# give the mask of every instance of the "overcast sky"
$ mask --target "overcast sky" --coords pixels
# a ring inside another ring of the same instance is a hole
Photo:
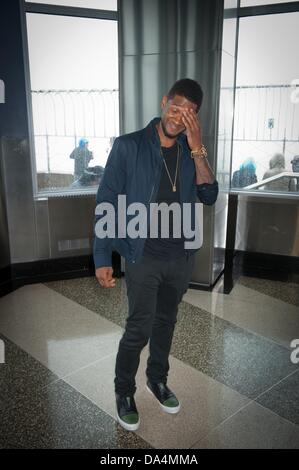
[[[27,23],[30,67],[31,89],[89,89],[118,88],[118,59],[117,26],[116,21],[37,14],[27,14]]]
[[[34,14],[27,14],[31,84],[32,89],[88,88],[118,88],[118,70],[117,23],[113,21]],[[240,26],[237,85],[274,84],[289,84],[293,78],[299,78],[299,12],[293,13],[241,18]],[[233,54],[234,46],[233,41],[227,39],[224,44],[224,48],[227,53]],[[227,20],[226,27],[228,33],[234,29],[234,24],[233,20]]]
[[[239,48],[238,61],[238,70],[237,81],[239,85],[272,84],[289,84],[293,78],[299,78],[299,12],[293,13],[241,18],[240,23]]]

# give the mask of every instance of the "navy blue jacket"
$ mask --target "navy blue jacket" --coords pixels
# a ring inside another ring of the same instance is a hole
[[[97,196],[97,204],[107,202],[114,205],[117,219],[117,211],[118,195],[126,195],[127,206],[135,202],[142,202],[146,207],[149,213],[149,202],[154,202],[158,191],[162,168],[161,148],[160,141],[156,126],[161,118],[154,118],[145,129],[118,137],[115,141],[108,158],[103,177],[99,186]],[[217,181],[211,184],[206,183],[197,185],[194,161],[190,156],[190,152],[185,134],[180,134],[177,140],[181,147],[180,184],[180,193],[181,203],[192,203],[192,216],[194,220],[196,195],[203,204],[211,205],[215,203],[218,193],[218,185]],[[96,268],[107,266],[111,266],[112,250],[117,250],[128,262],[136,262],[141,258],[146,238],[139,237],[135,238],[117,238],[117,227],[116,230],[116,238],[99,238],[95,235],[94,248],[94,262]],[[134,216],[127,216],[127,222]],[[97,221],[103,216],[96,216]]]

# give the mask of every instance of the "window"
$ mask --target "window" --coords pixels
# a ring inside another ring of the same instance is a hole
[[[293,165],[299,153],[299,87],[299,54],[298,50],[299,34],[298,26],[299,18],[299,12],[240,18],[235,107],[232,167],[233,174],[231,183],[231,187],[240,189],[245,187],[250,189],[287,192],[296,190],[299,180],[298,165]],[[264,185],[259,185],[265,179],[269,181]]]
[[[96,192],[112,143],[119,132],[118,63],[117,21],[33,13],[26,13],[27,24],[31,86],[37,185],[38,192],[65,191],[85,191],[87,187]]]
[[[219,116],[218,139],[217,172],[217,179],[219,183],[219,187],[223,190],[227,190],[230,186],[230,168],[232,144],[232,134],[234,95],[234,81],[235,59],[236,34],[237,26],[237,18],[224,18],[223,28],[222,47],[221,78]],[[225,8],[236,8],[237,0],[231,1],[225,0]]]

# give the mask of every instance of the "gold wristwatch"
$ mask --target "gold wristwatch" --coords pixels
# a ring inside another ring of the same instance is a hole
[[[204,145],[201,145],[201,147],[191,151],[191,158],[207,158],[207,151]]]

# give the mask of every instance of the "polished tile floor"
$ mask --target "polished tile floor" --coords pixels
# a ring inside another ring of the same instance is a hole
[[[163,413],[145,387],[144,371],[148,352],[146,347],[142,354],[137,379],[138,389],[135,397],[142,421],[137,433],[126,432],[116,423],[113,385],[115,356],[125,323],[127,307],[125,279],[118,279],[114,290],[101,290],[94,278],[84,278],[24,286],[0,299],[0,338],[5,344],[5,363],[0,365],[0,448],[96,448],[100,449],[139,448],[197,449],[206,448],[299,448],[299,364],[292,364],[290,342],[299,337],[299,284],[295,282],[285,283],[241,275],[229,295],[223,293],[221,278],[212,292],[188,289],[181,304],[171,353],[169,383],[181,400],[182,406],[180,413],[174,416]]]

